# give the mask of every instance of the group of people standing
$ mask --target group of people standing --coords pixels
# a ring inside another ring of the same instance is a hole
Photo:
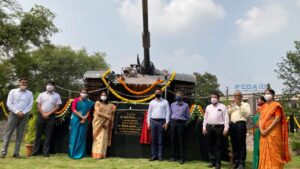
[[[221,168],[221,163],[224,146],[224,140],[229,134],[232,150],[232,156],[234,164],[234,169],[244,169],[247,153],[246,146],[247,124],[247,120],[251,113],[249,104],[243,101],[243,96],[240,91],[236,91],[232,103],[226,106],[220,102],[220,97],[218,93],[212,93],[210,102],[205,111],[202,132],[206,136],[209,159],[209,163],[208,167],[219,169]],[[273,89],[267,89],[264,95],[258,100],[259,112],[253,117],[257,127],[254,133],[254,142],[253,169],[282,169],[286,163],[291,160],[288,147],[288,132],[286,118],[281,106],[278,102],[274,101],[275,93]],[[178,160],[181,165],[185,162],[185,150],[184,139],[185,127],[190,115],[188,105],[182,99],[183,96],[181,92],[176,92],[176,101],[169,106],[168,101],[162,98],[162,92],[159,88],[155,93],[156,98],[150,102],[148,110],[147,124],[151,132],[151,156],[150,161],[159,160],[163,160],[163,135],[165,130],[170,126],[171,136],[171,156],[170,161],[174,161]],[[179,156],[175,156],[177,147],[179,148]],[[174,145],[177,140],[179,146]]]
[[[86,155],[86,134],[88,125],[92,118],[93,134],[92,158],[99,159],[105,158],[106,156],[107,147],[111,145],[111,135],[113,124],[115,108],[113,104],[108,103],[107,93],[101,92],[100,100],[95,102],[95,103],[88,99],[88,93],[87,89],[81,89],[80,96],[74,99],[72,103],[72,111],[70,123],[69,157],[73,159],[80,159]],[[19,78],[19,88],[10,90],[8,97],[7,103],[10,113],[8,120],[7,127],[5,132],[1,154],[0,158],[5,158],[6,156],[11,137],[15,129],[17,130],[16,143],[15,149],[13,155],[14,158],[20,158],[19,152],[22,139],[28,117],[28,112],[31,111],[33,103],[33,96],[31,91],[27,90],[28,82],[27,78]],[[60,95],[54,91],[55,89],[55,82],[48,82],[45,87],[45,91],[39,94],[36,101],[37,102],[38,116],[36,124],[36,129],[34,146],[32,156],[37,156],[39,153],[42,145],[42,155],[49,158],[50,143],[55,125],[55,114],[62,103]],[[94,113],[91,112],[94,106]]]
[[[206,136],[208,145],[209,167],[221,168],[221,163],[224,137],[229,134],[232,147],[232,152],[235,169],[244,169],[246,157],[246,138],[247,130],[246,121],[250,114],[250,108],[249,104],[243,101],[243,97],[241,92],[237,91],[234,94],[234,100],[230,105],[226,106],[220,102],[220,97],[218,93],[211,93],[211,103],[207,106],[205,111],[202,132]],[[88,93],[87,89],[81,89],[79,97],[75,98],[72,103],[72,112],[70,124],[69,157],[73,159],[80,159],[86,155],[86,133],[89,122],[92,118],[93,135],[92,158],[101,159],[106,157],[107,147],[111,145],[112,131],[115,111],[116,107],[112,104],[108,103],[107,93],[101,92],[100,99],[94,103],[88,99]],[[274,101],[275,92],[271,89],[267,89],[264,96],[258,100],[258,111],[253,118],[256,125],[254,133],[254,144],[253,169],[282,169],[285,163],[289,162],[291,159],[288,147],[288,132],[286,119],[282,107],[278,102]],[[170,105],[167,100],[162,98],[162,90],[158,88],[155,92],[155,98],[149,104],[147,120],[147,126],[151,133],[151,157],[150,161],[163,160],[163,143],[164,133],[170,126],[171,136],[171,156],[170,161],[177,161],[181,164],[185,164],[185,130],[186,124],[190,117],[189,108],[188,104],[183,101],[183,93],[179,91],[176,94],[176,101]],[[15,129],[17,130],[16,143],[13,157],[20,158],[19,152],[23,134],[28,116],[28,112],[32,109],[33,101],[33,96],[31,91],[27,90],[28,81],[25,77],[19,80],[19,88],[10,90],[7,100],[7,103],[10,113],[3,141],[1,154],[0,158],[5,158],[11,137]],[[41,145],[41,139],[44,135],[42,152],[45,157],[49,157],[50,143],[55,123],[55,113],[59,108],[62,102],[59,94],[54,91],[56,85],[52,82],[48,82],[43,93],[39,94],[37,99],[39,116],[36,125],[36,136],[32,156],[38,155]]]

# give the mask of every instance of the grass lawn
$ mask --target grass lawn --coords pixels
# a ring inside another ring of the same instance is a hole
[[[150,168],[175,169],[203,169],[207,168],[207,163],[198,161],[188,161],[183,165],[181,165],[176,162],[170,162],[166,161],[160,162],[157,161],[153,162],[149,162],[148,159],[139,159],[117,158],[109,158],[102,160],[94,160],[89,157],[78,160],[73,160],[68,158],[66,154],[61,154],[51,155],[50,158],[45,158],[41,156],[35,157],[24,157],[25,151],[24,144],[21,150],[21,154],[24,158],[19,159],[15,159],[11,157],[13,151],[14,145],[12,142],[10,145],[8,156],[4,159],[0,159],[0,168],[3,169],[51,169],[68,168],[72,169],[77,168],[84,168],[88,169],[97,168],[106,169],[104,168],[115,169],[123,168],[126,169],[145,169]],[[300,169],[300,156],[294,156],[292,162],[285,166],[288,169]],[[249,151],[247,159],[247,169],[252,169],[252,153]],[[226,162],[222,162],[222,168],[230,168],[230,165]]]

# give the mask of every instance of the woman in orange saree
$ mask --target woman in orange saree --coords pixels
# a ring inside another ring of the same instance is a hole
[[[95,104],[94,118],[92,123],[93,127],[93,139],[92,154],[92,158],[97,159],[102,159],[106,157],[107,147],[111,146],[112,132],[114,118],[115,110],[116,109],[115,105],[108,103],[107,94],[104,92],[101,93],[100,101],[97,101]]]
[[[291,160],[291,157],[289,152],[288,143],[288,128],[285,115],[283,111],[282,107],[279,102],[274,101],[275,91],[271,89],[267,89],[264,96],[267,102],[261,108],[261,112],[259,120],[259,125],[261,134],[260,141],[260,150],[259,169],[283,169],[285,164]]]

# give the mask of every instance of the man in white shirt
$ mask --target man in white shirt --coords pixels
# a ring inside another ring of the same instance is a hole
[[[168,127],[170,119],[170,106],[167,100],[163,99],[162,96],[162,90],[158,88],[155,92],[155,96],[156,98],[150,102],[149,106],[148,111],[147,121],[148,127],[151,131],[151,148],[152,156],[150,160],[151,161],[158,160],[162,161],[163,145],[163,138],[164,132]]]
[[[230,135],[233,152],[233,159],[235,163],[234,169],[244,169],[245,167],[246,153],[246,135],[247,131],[246,122],[251,112],[250,111],[250,105],[247,103],[242,101],[242,94],[239,90],[234,93],[234,102],[230,105],[228,107],[228,112],[230,116],[231,123],[230,124]]]
[[[24,131],[28,117],[28,112],[32,109],[33,99],[33,95],[31,91],[27,90],[26,91],[28,84],[28,80],[25,78],[20,78],[19,81],[19,88],[15,89],[13,89],[9,92],[7,100],[7,106],[10,112],[10,114],[8,120],[7,127],[4,136],[2,149],[0,158],[5,158],[6,156],[11,137],[15,129],[17,130],[16,135],[16,140],[15,149],[13,155],[14,158],[18,158],[20,157],[19,152],[23,136]]]
[[[62,103],[60,96],[58,93],[54,92],[55,84],[54,82],[48,82],[46,86],[46,91],[42,93],[40,93],[37,99],[39,115],[36,126],[36,132],[34,148],[32,156],[36,156],[38,154],[41,144],[41,139],[43,133],[45,137],[43,144],[43,154],[45,157],[49,157],[50,142],[55,123],[55,113],[58,109],[59,107]]]
[[[223,144],[223,137],[227,135],[228,134],[229,126],[229,119],[227,111],[226,106],[220,103],[219,102],[219,94],[214,92],[211,96],[211,104],[206,107],[203,124],[203,134],[207,136],[208,142],[208,152],[210,163],[211,164],[207,167],[215,167],[216,169],[220,169],[221,167],[221,163]]]

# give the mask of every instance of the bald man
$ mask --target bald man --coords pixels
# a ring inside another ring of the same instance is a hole
[[[230,133],[231,141],[233,152],[233,159],[235,164],[234,169],[245,169],[246,151],[246,135],[247,131],[246,122],[251,112],[250,111],[250,106],[247,102],[243,102],[243,96],[241,92],[237,90],[234,94],[234,101],[227,107],[230,118]]]

